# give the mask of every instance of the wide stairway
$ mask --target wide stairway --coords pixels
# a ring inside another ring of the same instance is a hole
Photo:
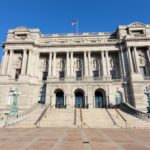
[[[60,109],[47,107],[47,109],[43,105],[43,107],[39,105],[22,120],[15,122],[12,124],[8,123],[14,121],[10,119],[7,120],[8,126],[5,127],[22,128],[45,127],[60,127],[81,128],[135,128],[150,129],[150,123],[135,117],[124,112],[119,109],[99,109],[99,108],[81,109],[77,108],[73,109],[74,108]],[[35,125],[36,121],[38,123]]]
[[[39,127],[75,127],[74,124],[74,109],[48,109],[46,113],[43,117],[39,124]]]
[[[82,116],[83,124],[84,126],[82,127],[93,128],[116,128],[118,127],[113,120],[109,114],[106,109],[102,109],[94,108],[92,109],[82,109]]]
[[[8,126],[10,128],[32,128],[36,126],[34,125],[36,121],[39,117],[41,113],[42,113],[45,108],[45,106],[39,105],[34,109],[34,110],[27,115],[26,115],[24,119],[17,122]],[[9,118],[7,122],[10,122],[11,121]]]
[[[129,114],[124,112],[119,109],[108,109],[108,110],[114,119],[117,125],[122,128],[141,128],[150,129],[150,122],[145,121],[141,119],[135,117]]]

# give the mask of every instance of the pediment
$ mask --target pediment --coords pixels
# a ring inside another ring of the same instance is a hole
[[[24,26],[19,26],[21,27],[17,27],[15,30],[15,31],[20,32],[29,32],[29,29],[28,28]]]
[[[138,28],[141,27],[139,28],[143,27],[141,28],[145,27],[145,24],[139,22],[136,22],[129,24],[128,27],[134,28]]]

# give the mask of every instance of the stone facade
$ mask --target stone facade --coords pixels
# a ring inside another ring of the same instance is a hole
[[[50,103],[52,107],[62,107],[62,105],[66,107],[78,107],[78,106],[91,108],[94,107],[106,107],[110,104],[114,105],[123,102],[127,102],[139,109],[145,111],[147,106],[148,106],[147,99],[143,92],[145,87],[150,84],[150,25],[146,25],[142,23],[131,23],[133,24],[118,27],[116,31],[112,33],[103,32],[93,33],[79,33],[78,35],[70,33],[66,34],[57,34],[45,35],[41,34],[39,29],[29,29],[25,27],[19,27],[15,29],[10,29],[8,32],[6,42],[3,43],[4,52],[3,53],[2,63],[0,77],[0,107],[10,106],[12,103],[11,89],[18,88],[21,92],[18,102],[19,107],[29,107],[35,103],[39,102],[48,104]]]

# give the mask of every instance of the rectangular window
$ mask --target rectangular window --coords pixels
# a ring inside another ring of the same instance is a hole
[[[99,76],[99,72],[97,71],[93,71],[93,77],[94,79],[98,79]]]
[[[60,79],[64,79],[65,75],[65,72],[64,71],[60,71],[59,73],[59,77]]]
[[[80,71],[76,71],[76,78],[77,80],[81,80],[82,76],[82,72]]]
[[[116,79],[116,73],[113,69],[111,72],[111,76],[112,80]]]
[[[140,67],[140,71],[144,77],[145,75],[146,77],[146,70],[144,66],[142,67]]]
[[[42,80],[47,80],[48,72],[43,72],[43,75]]]
[[[15,80],[18,80],[19,78],[20,73],[21,75],[21,69],[16,69],[15,78]]]

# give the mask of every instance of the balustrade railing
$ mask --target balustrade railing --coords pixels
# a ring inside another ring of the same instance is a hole
[[[131,115],[132,115],[138,118],[142,119],[146,121],[150,121],[150,114],[149,113],[145,113],[138,110],[129,104],[127,103],[123,103],[121,104],[120,105],[120,109],[125,112],[130,114]]]
[[[27,116],[29,114],[36,108],[39,107],[37,106],[41,104],[36,104],[38,103],[35,104],[25,111],[14,114],[9,114],[9,113],[5,115],[7,116],[5,122],[3,126],[4,127],[14,124],[17,124],[15,123],[22,121],[20,120],[24,120]]]

